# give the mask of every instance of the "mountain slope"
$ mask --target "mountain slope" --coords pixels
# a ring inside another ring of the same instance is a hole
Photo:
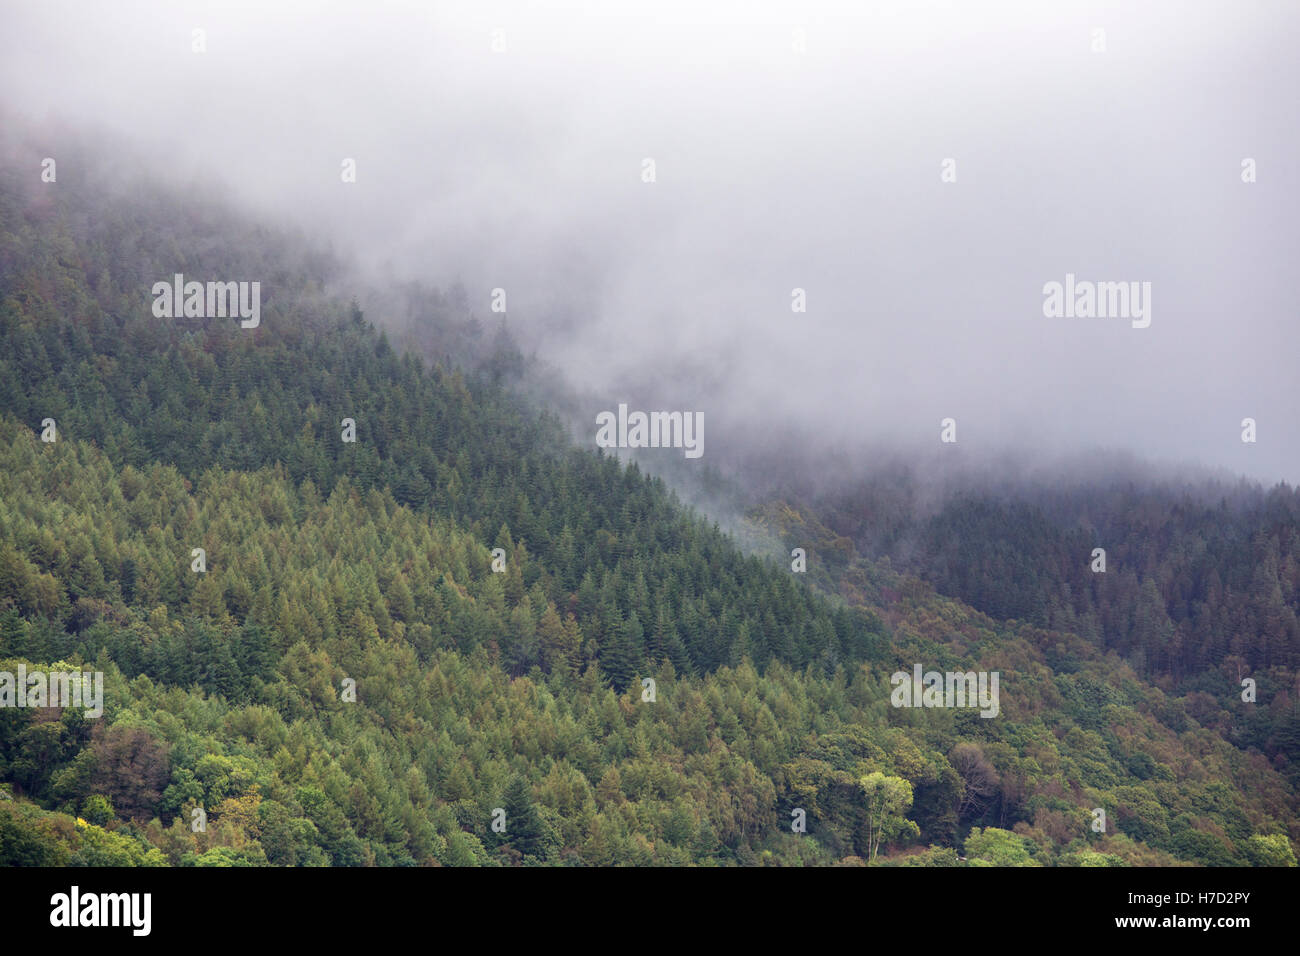
[[[195,215],[179,197],[31,191],[8,172],[0,178],[0,623],[0,670],[81,668],[105,673],[104,716],[57,708],[0,708],[0,862],[201,864],[810,863],[871,859],[953,864],[962,843],[971,861],[1082,864],[1181,861],[1216,864],[1287,862],[1295,791],[1265,760],[1237,749],[1114,657],[1069,634],[995,621],[884,567],[827,583],[828,597],[782,566],[747,554],[634,466],[568,446],[559,427],[493,383],[513,361],[508,345],[461,372],[398,354],[345,299],[324,292],[332,277],[320,258],[218,212]],[[154,318],[147,291],[177,271],[200,278],[266,277],[262,323]],[[919,662],[928,668],[1001,671],[1002,713],[891,708],[889,674]],[[873,776],[911,799],[882,836],[866,812]],[[1092,807],[1112,815],[1105,833],[1090,829]],[[806,811],[808,833],[791,832],[793,810]],[[342,419],[356,420],[358,442],[342,441]],[[54,419],[58,440],[41,442],[44,419]]]

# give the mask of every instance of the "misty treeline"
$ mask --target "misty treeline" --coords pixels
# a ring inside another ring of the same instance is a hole
[[[1300,588],[1300,492],[1283,484],[1271,490],[1238,489],[1210,504],[1185,494],[1120,487],[1079,489],[1059,503],[1045,490],[1038,501],[957,500],[924,525],[915,564],[938,588],[1000,618],[1018,618],[1043,626],[1076,631],[1128,658],[1142,674],[1172,678],[1176,687],[1195,687],[1199,675],[1228,662],[1242,676],[1278,668],[1294,674],[1300,659],[1296,612]],[[1106,550],[1106,572],[1092,571],[1094,548]]]
[[[1294,863],[1295,779],[1288,765],[1233,737],[1249,721],[1221,685],[1199,697],[1162,690],[1078,628],[995,620],[880,562],[857,559],[803,577],[738,545],[634,465],[571,447],[561,424],[503,388],[523,362],[504,335],[483,333],[449,295],[410,309],[391,343],[333,283],[326,258],[219,211],[200,215],[166,192],[32,191],[6,169],[0,192],[0,669],[80,665],[105,672],[105,716],[88,720],[79,709],[0,709],[0,864],[388,865],[554,863],[774,864],[845,863],[1118,865],[1183,861],[1221,865]],[[153,318],[147,290],[172,274],[263,282],[262,325]],[[1002,714],[891,708],[888,675],[913,664],[1001,672]],[[1296,723],[1265,693],[1254,712],[1294,735]],[[802,516],[821,555],[843,538]],[[355,419],[358,442],[341,441],[341,419]],[[41,441],[44,419],[54,419],[57,441]],[[205,571],[192,571],[192,549],[205,550]]]
[[[1232,486],[1208,480],[1179,484],[1154,479],[1140,486],[1129,480],[1081,483],[1066,488],[1048,483],[961,491],[927,508],[916,507],[916,476],[895,472],[887,482],[866,482],[832,492],[802,495],[787,486],[780,500],[798,503],[824,523],[829,546],[820,554],[827,574],[836,579],[858,559],[890,558],[893,566],[928,580],[936,589],[996,617],[1074,633],[1124,658],[1141,676],[1179,694],[1240,694],[1242,679],[1252,679],[1267,692],[1259,698],[1286,712],[1300,704],[1300,639],[1296,616],[1300,603],[1300,491],[1283,483],[1269,489],[1245,482]],[[1245,712],[1229,731],[1238,742],[1260,747],[1290,774],[1300,765],[1300,738],[1293,723],[1262,725],[1257,707]],[[787,521],[782,532],[789,541],[802,541],[801,530]],[[770,505],[756,509],[753,515],[777,514]]]

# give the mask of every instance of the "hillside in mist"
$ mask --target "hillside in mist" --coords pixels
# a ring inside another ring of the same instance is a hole
[[[564,420],[512,384],[538,374],[504,331],[483,327],[452,291],[391,292],[392,316],[360,308],[328,254],[241,214],[137,178],[107,191],[65,180],[47,190],[24,164],[5,161],[0,191],[0,671],[102,671],[103,714],[39,705],[0,710],[0,858],[7,865],[855,864],[988,865],[1294,864],[1296,709],[1287,694],[1295,662],[1295,496],[1248,492],[1222,520],[1155,495],[1075,530],[1079,503],[1042,490],[1019,505],[948,504],[928,523],[867,496],[738,498],[766,534],[806,551],[807,569],[744,548],[643,468],[575,441]],[[259,320],[157,315],[155,286],[174,277],[262,280]],[[983,708],[898,706],[894,676],[914,669],[999,675],[1000,695]],[[1104,584],[1082,575],[1095,541],[1112,549]],[[1258,702],[1243,702],[1238,676],[1258,678]],[[909,542],[901,572],[887,555],[893,541]]]
[[[896,454],[912,465],[938,447],[941,420],[956,420],[956,454],[985,470],[1009,455],[1028,465],[1105,451],[1274,482],[1300,483],[1300,383],[1294,373],[1297,178],[1287,172],[1300,147],[1292,91],[1300,84],[1294,48],[1300,12],[1292,3],[1157,0],[1141,3],[916,0],[675,2],[622,11],[577,0],[363,4],[265,10],[265,3],[125,0],[106,6],[51,0],[7,10],[0,60],[6,129],[34,127],[20,164],[33,177],[54,160],[60,186],[151,181],[184,189],[192,216],[218,192],[286,232],[301,231],[333,249],[348,275],[345,290],[385,329],[441,307],[479,320],[488,343],[505,317],[525,356],[536,353],[597,410],[630,407],[700,411],[708,425],[703,465],[753,453],[823,463],[834,481]],[[1047,314],[1044,288],[1067,282],[1150,285],[1140,318]],[[414,287],[439,288],[447,298],[400,301]],[[1257,421],[1257,442],[1241,442],[1242,420]],[[97,149],[77,144],[92,129]]]
[[[201,867],[926,867],[872,881],[882,912],[925,931],[953,897],[1030,932],[1031,909],[1074,929],[1216,883],[1191,873],[1072,874],[1079,867],[1294,867],[1300,839],[1300,416],[1294,272],[1300,8],[1286,2],[1033,0],[672,0],[624,6],[575,0],[280,4],[258,0],[44,0],[0,12],[0,867],[161,867],[157,914],[190,925]],[[429,886],[370,870],[358,884],[246,872],[231,920],[333,908],[424,912]],[[14,911],[59,904],[26,872],[2,896]],[[968,872],[987,867],[1059,867],[1050,880]],[[1248,876],[1232,915],[1260,916]]]

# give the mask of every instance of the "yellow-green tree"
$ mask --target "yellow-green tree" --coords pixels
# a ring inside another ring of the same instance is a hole
[[[905,836],[919,836],[919,829],[914,821],[907,818],[906,814],[913,802],[913,788],[906,779],[886,775],[878,771],[860,778],[859,783],[865,796],[867,845],[870,860],[874,860],[877,856],[881,845]]]

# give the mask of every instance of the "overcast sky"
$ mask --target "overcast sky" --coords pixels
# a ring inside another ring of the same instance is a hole
[[[336,4],[40,2],[0,11],[0,86],[5,106],[35,119],[104,126],[140,146],[160,170],[224,181],[271,221],[308,227],[376,276],[462,282],[486,319],[492,288],[506,289],[510,324],[576,383],[604,397],[705,412],[707,441],[724,434],[800,434],[842,449],[879,442],[938,447],[940,418],[954,417],[961,451],[1010,448],[1053,454],[1102,446],[1230,469],[1267,480],[1300,481],[1300,314],[1296,294],[1300,4],[1289,2],[766,3],[762,2]],[[1135,329],[1127,318],[1045,318],[1043,285],[1077,280],[1150,282],[1150,327]],[[1258,443],[1240,441],[1244,417],[1258,420]],[[791,311],[792,289],[806,289],[807,312]],[[341,182],[343,159],[356,159],[357,182]],[[1243,159],[1254,159],[1257,182],[1242,182]],[[941,179],[945,159],[955,160],[956,182]],[[643,182],[644,159],[655,161],[655,183]],[[203,29],[206,52],[194,53],[194,29]]]

